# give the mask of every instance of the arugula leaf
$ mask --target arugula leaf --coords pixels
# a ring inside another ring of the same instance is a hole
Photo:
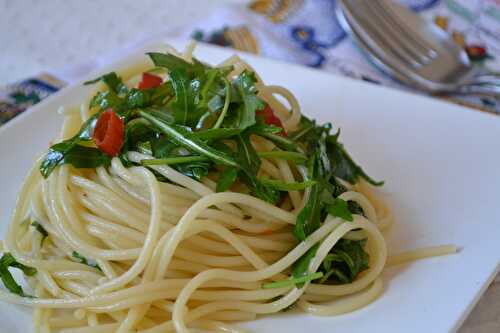
[[[184,163],[173,165],[176,170],[189,177],[199,181],[203,178],[207,176],[210,168],[212,164],[208,161],[193,161],[190,163]]]
[[[198,180],[200,180],[207,175],[211,165],[210,159],[205,156],[197,155],[192,155],[191,151],[183,147],[178,145],[167,137],[164,137],[150,141],[153,154],[158,159],[150,159],[141,161],[141,164],[146,165],[164,165],[168,164],[178,171],[189,177]]]
[[[333,284],[340,284],[351,283],[361,272],[369,268],[369,254],[364,249],[367,239],[355,241],[341,238],[334,246],[330,252],[325,258],[322,263],[321,271],[325,273],[321,283],[322,283],[330,279]]]
[[[253,134],[258,134],[262,135],[265,134],[280,134],[283,130],[282,128],[274,125],[270,125],[257,123],[248,129],[249,132]]]
[[[240,168],[245,171],[246,174],[253,177],[257,175],[258,170],[260,169],[261,161],[256,151],[250,141],[249,135],[246,133],[236,136],[237,147],[236,160]]]
[[[48,233],[39,222],[35,221],[34,220],[31,224],[31,226],[35,227],[35,228],[42,236],[40,243],[41,247],[42,246],[44,241],[48,236],[49,235]]]
[[[256,110],[264,109],[265,103],[261,99],[257,97],[257,90],[255,86],[256,80],[255,73],[244,70],[233,82],[235,87],[243,102],[243,104],[238,111],[240,115],[238,127],[244,129],[255,124],[256,122],[255,118]]]
[[[304,163],[307,159],[307,158],[304,154],[296,152],[285,151],[277,150],[272,150],[274,151],[264,152],[258,152],[259,157],[264,158],[274,158],[288,160],[294,161],[295,163],[300,164]]]
[[[105,110],[111,108],[116,112],[123,110],[126,105],[126,100],[118,96],[115,92],[111,91],[106,91],[102,92],[98,92],[91,100],[89,104],[89,108],[99,107],[101,110]]]
[[[226,191],[233,185],[237,178],[238,174],[238,169],[234,168],[226,168],[220,175],[217,183],[216,192],[224,192]]]
[[[256,131],[254,133],[266,138],[272,142],[278,147],[285,150],[290,151],[300,151],[299,146],[294,142],[288,138],[280,135],[270,133],[266,131],[261,131],[263,132]]]
[[[170,104],[173,110],[176,123],[182,125],[190,125],[194,126],[196,124],[199,117],[199,112],[197,112],[196,104],[199,99],[200,87],[201,83],[198,78],[190,79],[186,71],[177,69],[170,72],[170,77],[176,97],[174,102]]]
[[[206,157],[202,156],[198,156],[194,155],[196,156],[186,156],[172,157],[157,159],[147,159],[141,160],[141,164],[144,165],[172,165],[189,163],[196,162],[202,162],[209,161]]]
[[[64,164],[71,164],[77,168],[95,168],[102,165],[109,165],[111,158],[99,150],[100,149],[80,145],[65,141],[52,146],[47,154],[40,167],[41,172],[44,177],[47,178],[49,174],[53,171],[56,166]]]
[[[296,131],[290,132],[289,131],[288,136],[291,140],[296,141],[302,140],[305,136],[307,138],[308,134],[315,129],[316,126],[315,123],[306,117],[302,115],[301,118],[300,122],[300,126]]]
[[[308,169],[309,179],[316,180],[316,182],[311,189],[308,201],[297,217],[293,232],[296,238],[301,241],[305,240],[307,236],[320,227],[321,221],[321,212],[323,205],[321,198],[321,195],[323,191],[323,180],[320,179],[320,166],[318,154],[317,154],[308,161]]]
[[[277,190],[284,191],[303,190],[316,184],[316,181],[312,180],[301,182],[286,183],[286,182],[279,180],[273,180],[264,178],[260,180],[263,185]]]
[[[88,259],[76,251],[73,251],[72,254],[73,257],[78,260],[78,262],[88,266],[100,270],[98,271],[102,271],[102,270],[98,264],[94,260]]]
[[[295,278],[300,278],[308,275],[309,274],[309,266],[311,261],[314,257],[315,256],[320,244],[318,243],[312,247],[297,260],[292,266],[292,276]],[[302,284],[298,284],[297,287],[300,288],[304,285]]]
[[[52,146],[45,157],[40,166],[40,171],[44,178],[47,178],[57,166],[65,163],[65,156],[69,154],[74,148],[77,144],[83,141],[88,141],[92,140],[92,133],[98,118],[102,112],[98,112],[89,118],[82,126],[79,132],[73,137]]]
[[[241,133],[242,131],[241,129],[235,128],[213,128],[209,129],[195,132],[193,132],[193,136],[197,138],[202,140],[211,141],[231,138]]]
[[[99,166],[106,166],[110,164],[111,158],[100,150],[96,148],[79,145],[75,145],[64,157],[63,162],[65,164],[70,164],[77,168],[95,168]],[[54,152],[58,150],[53,147]]]
[[[308,202],[306,204],[297,217],[295,226],[293,231],[294,235],[298,240],[302,241],[306,239],[308,235],[315,231],[320,226],[321,222],[321,213],[320,190],[320,185],[316,183],[312,188]]]
[[[94,84],[100,81],[104,82],[108,87],[111,91],[117,94],[124,93],[126,93],[127,89],[127,88],[123,83],[121,78],[114,72],[110,72],[92,80],[84,82],[84,85],[87,85]]]
[[[318,279],[323,277],[323,272],[314,272],[316,273],[312,273],[296,278],[293,277],[287,280],[276,281],[271,283],[263,284],[262,287],[264,289],[272,289],[286,287],[294,285],[301,285],[307,282]]]
[[[353,221],[353,218],[348,206],[347,202],[339,198],[335,198],[332,204],[328,205],[327,208],[327,212],[331,215],[335,217],[339,217],[347,221]]]
[[[10,267],[16,268],[22,270],[24,274],[28,276],[32,276],[36,274],[37,270],[32,267],[26,266],[16,261],[16,260],[10,253],[6,252],[0,259],[0,278],[7,289],[11,292],[24,297],[32,297],[32,296],[25,294],[22,288],[15,280],[8,269]]]
[[[222,106],[222,109],[213,128],[219,128],[222,124],[229,108],[231,102],[232,96],[232,89],[231,84],[227,78],[223,75],[222,80],[224,83],[224,91],[225,95],[224,102]],[[214,111],[218,110],[221,106],[222,99],[219,95],[214,96],[207,105],[210,110]]]
[[[240,175],[241,181],[247,185],[255,196],[267,202],[274,203],[278,201],[280,197],[279,191],[265,185],[257,179],[257,173],[260,169],[261,161],[250,140],[249,132],[246,131],[234,138],[237,144],[236,159],[237,164],[241,170]]]
[[[217,163],[229,166],[238,167],[237,162],[230,156],[209,146],[203,141],[195,137],[189,131],[182,127],[173,125],[169,125],[151,114],[143,111],[139,111],[140,116],[147,120],[156,127],[163,133],[171,138],[176,143],[194,152],[207,157]]]
[[[326,188],[322,195],[322,199],[324,203],[328,205],[333,203],[335,198],[336,198],[340,195],[348,190],[348,189],[337,181],[335,177],[331,177],[329,182],[324,184],[326,184]],[[347,201],[347,205],[349,210],[352,214],[364,215],[364,211],[358,203],[354,201]]]
[[[147,54],[153,62],[155,66],[159,67],[166,68],[170,71],[179,70],[183,70],[189,73],[194,73],[199,75],[206,67],[200,62],[193,58],[193,64],[188,62],[183,59],[176,56],[168,53],[164,54],[164,53],[151,52]]]
[[[335,136],[329,136],[326,141],[327,151],[330,161],[332,161],[334,168],[334,174],[338,177],[347,181],[354,184],[361,178],[365,179],[366,181],[375,186],[381,186],[385,183],[382,181],[377,182],[368,176],[359,165],[357,165],[349,155],[341,143],[337,142],[338,134]]]
[[[135,119],[128,122],[125,129],[125,135],[124,148],[127,148],[122,150],[122,154],[126,153],[129,150],[135,150],[140,143],[150,141],[156,139],[158,135],[156,133],[148,122],[141,119]]]
[[[102,112],[97,112],[84,122],[78,133],[72,138],[68,140],[92,141],[93,130],[98,119]]]
[[[150,140],[152,154],[155,158],[160,159],[164,159],[170,157],[175,153],[173,152],[179,153],[181,152],[177,150],[180,146],[175,143],[168,137],[163,136],[158,138]],[[186,156],[190,152],[186,150]],[[176,155],[181,155],[179,154],[175,154]]]
[[[125,98],[126,102],[128,108],[132,109],[133,108],[142,108],[148,105],[149,103],[150,96],[146,90],[141,90],[134,88],[132,88]]]

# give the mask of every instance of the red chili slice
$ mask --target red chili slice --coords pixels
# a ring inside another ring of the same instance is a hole
[[[279,127],[283,129],[281,133],[279,133],[287,137],[287,134],[280,119],[275,115],[273,111],[269,105],[265,105],[267,106],[262,110],[257,110],[256,113],[257,116],[261,116],[264,118],[264,122],[269,125],[273,125]]]
[[[142,80],[137,87],[141,90],[158,87],[162,84],[162,78],[158,76],[146,72],[142,74]]]
[[[93,133],[93,138],[95,143],[100,150],[106,154],[113,157],[118,155],[124,143],[124,135],[125,127],[124,122],[112,109],[108,109],[100,115],[96,123]]]

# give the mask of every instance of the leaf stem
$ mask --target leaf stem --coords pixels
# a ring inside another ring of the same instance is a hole
[[[225,86],[226,93],[224,105],[222,110],[213,128],[219,128],[221,125],[226,114],[228,110],[231,98],[231,87],[230,82],[226,79],[228,78],[223,78]]]
[[[321,272],[315,272],[317,273],[313,273],[297,278],[293,278],[286,280],[281,280],[261,285],[263,289],[272,289],[286,287],[291,286],[295,284],[309,282],[316,279],[323,277],[323,273]]]
[[[156,159],[145,159],[141,160],[141,164],[146,166],[149,165],[170,165],[186,163],[205,161],[209,161],[208,157],[202,156],[183,156],[179,157],[175,157]]]
[[[217,163],[235,167],[239,167],[238,163],[228,155],[213,148],[207,145],[202,141],[195,138],[186,137],[189,132],[183,130],[187,133],[182,133],[182,128],[177,129],[169,125],[150,114],[143,111],[139,111],[140,115],[158,128],[162,132],[172,138],[174,141],[188,149],[207,157]]]
[[[306,160],[308,160],[307,159],[306,155],[301,153],[288,151],[283,151],[275,150],[277,151],[259,152],[258,153],[259,157],[266,158],[275,158],[287,160],[292,160],[298,162],[302,162]]]

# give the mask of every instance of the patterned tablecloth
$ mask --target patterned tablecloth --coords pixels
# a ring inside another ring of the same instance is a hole
[[[341,28],[335,16],[335,0],[257,0],[248,5],[221,6],[202,19],[181,28],[177,27],[163,33],[161,37],[169,36],[191,38],[258,54],[264,56],[305,65],[379,84],[395,87],[401,89],[408,89],[377,71],[356,48]],[[436,24],[451,34],[456,42],[464,48],[475,66],[482,66],[493,71],[500,71],[500,0],[399,0],[404,4],[421,14],[432,24]],[[71,83],[96,65],[106,62],[104,58],[68,68],[61,71],[53,71],[51,75],[38,76],[0,88],[0,126],[32,105],[54,92],[67,83]],[[463,327],[460,332],[500,332],[500,283],[496,282],[491,286]],[[463,104],[481,110],[500,114],[500,99],[467,97],[450,99],[450,101]],[[129,41],[135,44],[147,41],[147,37],[140,40]]]

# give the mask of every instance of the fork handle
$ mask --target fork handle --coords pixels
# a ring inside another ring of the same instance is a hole
[[[496,85],[500,86],[500,73],[496,73],[493,72],[489,73],[488,73],[476,76],[473,81],[481,84],[489,84]]]
[[[500,72],[496,72],[479,67],[475,67],[472,72],[470,76],[466,80],[462,81],[460,85],[480,85],[484,84],[499,85],[500,87]]]
[[[500,98],[500,81],[495,84],[487,83],[488,84],[483,83],[477,84],[468,84],[460,86],[457,90],[457,93],[471,95],[478,95],[486,97]]]

